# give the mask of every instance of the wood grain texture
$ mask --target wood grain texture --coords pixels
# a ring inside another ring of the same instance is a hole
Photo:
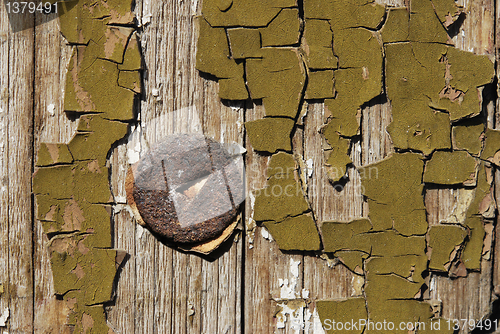
[[[0,201],[0,283],[3,286],[4,292],[0,297],[0,310],[2,311],[9,307],[9,290],[8,286],[9,278],[9,221],[8,217],[9,211],[8,174],[9,176],[8,154],[9,142],[8,119],[7,113],[9,102],[9,34],[10,29],[7,14],[4,7],[0,5],[0,107]]]
[[[306,331],[296,330],[290,320],[280,329],[274,316],[284,285],[295,281],[294,292],[301,296],[303,289],[308,291],[310,301],[352,296],[354,274],[340,264],[329,268],[328,262],[311,253],[281,252],[261,227],[255,228],[251,219],[251,201],[245,203],[243,223],[245,231],[227,243],[220,257],[210,260],[174,250],[156,240],[147,229],[137,225],[125,206],[123,185],[128,164],[127,151],[132,146],[123,144],[114,149],[111,157],[112,187],[117,205],[114,211],[114,248],[126,250],[130,257],[121,271],[115,301],[107,306],[108,325],[117,333],[316,333],[310,328]],[[13,32],[4,5],[0,4],[0,282],[6,290],[0,297],[0,313],[6,306],[11,310],[8,333],[64,333],[64,307],[53,295],[52,277],[46,245],[48,241],[39,223],[34,221],[30,190],[32,166],[39,142],[68,142],[74,132],[77,122],[70,121],[62,111],[64,79],[71,50],[59,34],[58,20],[44,15],[25,18],[37,22],[34,28]],[[137,0],[135,11],[142,26],[140,36],[145,65],[143,93],[139,102],[139,124],[148,143],[154,143],[167,134],[192,131],[192,122],[199,120],[204,133],[223,142],[235,142],[246,146],[247,190],[265,187],[268,157],[256,154],[246,139],[242,123],[263,117],[263,106],[249,103],[231,104],[219,101],[217,83],[199,75],[194,67],[197,33],[194,16],[200,13],[201,0],[170,1]],[[304,124],[297,129],[293,138],[294,152],[302,155],[304,162],[312,158],[313,174],[307,180],[308,198],[319,222],[332,219],[345,220],[367,216],[368,208],[363,204],[360,186],[360,175],[351,169],[345,190],[334,189],[326,179],[318,129],[326,120],[323,104],[308,104]],[[467,279],[452,280],[434,274],[430,297],[443,300],[443,316],[453,318],[467,317],[477,319],[489,311],[491,303],[491,285],[500,286],[500,269],[496,262],[485,262],[482,273],[471,274]],[[383,98],[376,98],[362,111],[360,140],[354,143],[351,156],[356,166],[364,166],[381,160],[393,151],[386,127],[390,122],[390,103]],[[466,21],[456,38],[458,48],[482,54],[496,55],[494,28],[495,2],[491,0],[468,0]],[[426,194],[429,222],[435,224],[449,213],[456,200],[455,190],[429,189]],[[499,127],[498,107],[488,106],[489,127]],[[500,242],[495,244],[495,259],[500,257]],[[386,1],[391,5],[403,6],[402,1]],[[313,302],[303,314],[314,311]],[[185,107],[185,113],[175,112]],[[28,24],[20,20],[16,24]]]
[[[33,289],[32,232],[33,228],[31,186],[31,181],[33,150],[33,112],[34,44],[33,15],[21,15],[14,20],[8,17],[4,6],[0,6],[1,35],[2,44],[0,53],[1,73],[1,115],[3,137],[1,141],[2,161],[1,189],[2,203],[1,219],[2,223],[2,278],[4,287],[3,306],[10,309],[10,319],[6,330],[16,333],[33,332]]]

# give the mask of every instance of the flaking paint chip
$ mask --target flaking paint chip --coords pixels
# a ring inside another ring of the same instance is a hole
[[[261,44],[261,38],[259,30],[257,29],[233,28],[235,29],[228,29],[227,32],[231,49],[231,53],[234,59],[257,58],[262,57]]]
[[[458,257],[457,253],[460,247],[464,242],[467,235],[467,231],[463,227],[451,225],[439,225],[430,227],[428,235],[429,239],[430,257],[429,268],[430,270],[445,271],[449,270],[453,261]]]
[[[431,312],[431,305],[421,300],[428,269],[457,271],[456,267],[479,270],[485,233],[483,220],[493,218],[496,205],[492,191],[489,164],[500,164],[498,132],[484,129],[481,91],[494,77],[493,66],[489,58],[454,49],[446,29],[461,15],[462,9],[452,0],[412,1],[411,8],[385,8],[371,0],[306,0],[302,3],[277,1],[270,10],[268,2],[213,0],[207,2],[202,14],[210,24],[202,27],[200,40],[209,35],[217,35],[212,41],[221,40],[215,44],[202,45],[203,50],[220,50],[219,55],[207,55],[205,66],[214,58],[228,64],[224,71],[244,63],[245,83],[241,74],[219,77],[220,98],[246,97],[245,87],[253,100],[262,100],[266,118],[245,123],[249,140],[254,150],[263,154],[273,154],[267,170],[268,186],[255,192],[254,219],[268,228],[281,249],[316,250],[314,215],[303,192],[305,179],[299,180],[301,164],[296,164],[292,156],[291,137],[305,99],[324,103],[326,120],[321,129],[327,177],[334,184],[344,176],[348,165],[356,168],[348,155],[353,142],[359,135],[363,108],[374,103],[379,96],[386,96],[391,103],[392,121],[387,130],[397,152],[382,161],[364,167],[377,173],[362,178],[362,192],[368,204],[368,218],[345,222],[326,221],[320,223],[323,252],[331,253],[353,272],[365,277],[365,297],[343,301],[316,302],[322,320],[346,316],[375,321],[422,321],[428,326],[443,325],[443,320]],[[475,186],[475,196],[465,216],[465,229],[457,225],[447,225],[443,234],[435,233],[440,227],[428,229],[424,197],[424,183],[451,186]],[[456,242],[451,246],[435,238],[449,233]],[[428,266],[426,250],[432,249],[434,257]],[[231,51],[222,32],[226,28]],[[427,248],[426,237],[430,237],[432,247]],[[350,312],[359,305],[361,314]],[[285,196],[283,189],[293,192]],[[303,18],[294,17],[303,11]]]
[[[332,321],[343,324],[348,323],[357,322],[361,319],[368,319],[368,315],[364,298],[350,298],[352,299],[336,300],[326,300],[316,301],[316,309],[323,324],[330,323],[330,329],[327,329],[326,333],[337,333],[337,327],[331,328]],[[357,328],[353,328],[352,331],[347,331],[343,330],[340,331],[359,334],[364,332],[365,330],[364,326],[357,326]]]
[[[477,161],[470,154],[465,151],[458,151],[450,152],[438,151],[433,153],[431,159],[427,162],[423,176],[423,181],[427,183],[453,185],[459,184],[468,185],[474,185],[475,183]]]
[[[254,150],[259,151],[274,153],[280,150],[285,151],[291,151],[291,135],[294,125],[294,121],[289,118],[266,118],[253,121],[246,122],[245,127],[251,144]]]
[[[309,215],[306,214],[295,217],[290,217],[280,222],[264,222],[263,224],[269,231],[281,250],[292,250],[315,251],[319,250],[321,246],[317,228],[314,219]]]

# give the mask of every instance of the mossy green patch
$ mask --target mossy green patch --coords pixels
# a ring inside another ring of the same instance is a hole
[[[424,183],[443,184],[449,185],[460,184],[470,185],[475,183],[476,169],[476,160],[470,154],[465,151],[455,151],[453,152],[437,151],[433,153],[433,154],[431,159],[426,163],[423,179]]]
[[[485,232],[483,222],[481,216],[471,216],[466,219],[466,224],[469,230],[469,235],[468,240],[462,253],[461,258],[466,268],[470,270],[476,270],[476,271],[481,269],[481,262],[483,247],[483,241],[485,236]]]
[[[248,59],[246,62],[246,76],[248,86],[252,99],[262,99],[266,116],[284,116],[295,118],[298,112],[300,103],[304,88],[306,77],[304,66],[298,54],[296,49],[289,49],[268,48],[262,49],[263,55],[263,59]]]
[[[91,40],[86,48],[89,52],[95,55],[99,58],[110,60],[116,63],[123,63],[127,45],[132,33],[135,32],[133,28],[118,26],[108,26],[103,36],[98,40]]]
[[[228,29],[227,32],[232,55],[234,59],[257,58],[262,57],[261,42],[261,38],[260,33],[258,29],[235,28],[233,29]]]
[[[320,71],[309,72],[308,77],[308,81],[307,88],[305,94],[305,99],[321,99],[332,98],[335,96],[334,87],[334,74],[333,70],[322,70]]]
[[[74,185],[72,191],[74,198],[78,201],[84,200],[91,203],[109,203],[113,202],[113,199],[109,185],[109,173],[107,168],[98,167],[97,161],[82,161],[75,163],[75,166],[73,170],[73,183]]]
[[[465,224],[468,229],[468,239],[462,254],[461,258],[467,269],[472,270],[481,270],[481,261],[483,250],[483,241],[485,236],[485,232],[482,214],[491,210],[491,208],[494,204],[494,197],[492,191],[491,185],[488,181],[489,177],[486,174],[490,172],[485,167],[484,162],[480,164],[477,179],[477,183],[473,200],[468,209]]]
[[[244,123],[251,144],[254,150],[274,153],[278,151],[278,150],[291,151],[291,133],[295,124],[293,120],[288,118],[266,118]]]
[[[57,294],[64,294],[71,290],[76,290],[85,289],[85,294],[80,302],[87,305],[92,304],[101,304],[111,299],[112,295],[114,278],[117,266],[117,260],[120,255],[118,251],[109,249],[87,248],[80,242],[87,237],[84,235],[79,235],[68,238],[57,238],[51,241],[49,249],[54,278],[54,286]]]
[[[488,210],[488,206],[492,203],[494,196],[492,190],[492,184],[490,183],[492,179],[492,174],[488,175],[492,170],[486,167],[484,162],[481,162],[478,170],[476,186],[474,198],[468,208],[467,213],[467,217],[484,214]]]
[[[459,226],[449,225],[438,225],[436,226],[431,226],[428,233],[429,241],[428,246],[431,250],[431,255],[429,265],[429,270],[448,271],[453,260],[456,255],[454,252],[464,243],[467,233],[465,229]]]
[[[452,78],[450,80],[450,85],[461,91],[468,92],[466,91],[471,90],[470,99],[478,96],[477,92],[475,92],[473,88],[485,85],[491,82],[494,76],[494,69],[492,61],[485,55],[475,55],[475,54],[450,47],[447,47],[447,56]],[[474,63],[474,67],[470,65]],[[477,109],[480,106],[476,106]]]
[[[377,96],[381,94],[381,72],[369,73],[369,68],[356,68],[340,69],[335,71],[334,75],[336,95],[336,99],[326,99],[325,104],[332,114],[332,118],[327,126],[332,127],[331,131],[335,131],[344,136],[349,137],[357,135],[359,130],[359,116],[362,105]]]
[[[109,17],[110,21],[110,24],[133,24],[134,14],[132,11],[134,4],[134,0],[88,0],[80,1],[81,5],[84,10],[88,10],[91,14],[91,17],[95,19],[101,19],[104,17]]]
[[[351,137],[358,133],[359,126],[358,115],[362,105],[382,93],[382,57],[381,46],[373,33],[364,29],[346,29],[335,33],[334,44],[335,53],[338,58],[340,69],[335,71],[335,82],[336,98],[324,100],[326,105],[332,114],[332,118],[328,125],[332,131],[339,132],[341,135]]]
[[[335,54],[338,58],[339,62],[339,68],[361,68],[365,67],[364,77],[358,78],[366,80],[372,76],[374,83],[377,82],[379,86],[379,93],[381,92],[382,64],[383,64],[382,51],[382,47],[373,32],[360,28],[354,29],[346,29],[335,33],[333,46]]]
[[[451,148],[450,134],[451,130],[449,114],[431,108],[432,101],[439,102],[439,96],[446,84],[445,80],[446,64],[441,60],[448,50],[445,45],[426,43],[398,43],[386,45],[386,71],[387,93],[392,105],[393,122],[389,125],[388,130],[395,147],[403,149],[414,149],[429,155],[434,149],[446,149]]]
[[[409,101],[402,101],[392,102],[393,119],[391,124],[387,128],[395,147],[405,150],[410,149],[421,152],[426,155],[431,154],[434,150],[441,149],[451,149],[451,128],[449,114],[445,113],[437,112],[429,107],[418,103],[412,103]]]
[[[97,305],[89,306],[78,303],[82,298],[85,292],[81,291],[71,291],[63,297],[68,306],[70,304],[70,313],[68,317],[68,325],[70,325],[74,333],[98,334],[103,333],[110,333],[107,324],[107,318],[103,305]]]
[[[74,165],[56,165],[58,166],[45,167],[41,167],[35,170],[33,177],[33,193],[37,195],[42,194],[48,195],[52,198],[59,199],[68,199],[73,195],[74,181]]]
[[[283,9],[269,24],[266,28],[262,28],[260,29],[262,44],[263,47],[276,46],[290,46],[299,43],[300,31],[300,26],[299,13],[298,9],[293,8],[291,9]]]
[[[129,124],[119,121],[128,121],[134,118],[134,100],[141,87],[139,71],[142,67],[138,42],[133,27],[134,15],[131,11],[133,0],[91,0],[59,2],[61,32],[71,44],[77,43],[68,68],[66,84],[64,111],[86,113],[80,117],[77,132],[69,144],[41,144],[37,167],[33,179],[33,189],[37,202],[37,216],[49,238],[49,247],[56,294],[63,295],[69,309],[68,323],[76,333],[108,333],[103,304],[111,300],[116,270],[124,258],[123,252],[110,249],[112,245],[111,206],[107,205],[113,202],[109,182],[107,155],[113,145],[127,134]]]
[[[431,106],[438,109],[444,109],[450,113],[450,119],[453,121],[479,114],[481,111],[481,104],[482,100],[478,88],[491,82],[494,75],[494,70],[491,62],[487,56],[480,56],[464,51],[458,50],[452,47],[447,47],[446,55],[441,61],[446,64],[447,70],[445,75],[446,85],[439,93],[439,100],[433,99]],[[474,65],[471,69],[472,62]]]
[[[291,250],[314,251],[320,250],[321,246],[317,228],[313,218],[309,215],[306,214],[295,217],[290,217],[278,223],[276,222],[264,222],[264,226],[268,229],[271,234],[276,241],[280,250]]]
[[[94,19],[92,12],[93,8],[83,5],[83,1],[77,0],[72,0],[68,1],[62,1],[58,2],[59,22],[61,32],[68,42],[74,44],[87,44],[90,39],[97,40],[103,36],[106,29],[106,25],[109,21],[109,18],[99,19]],[[100,3],[97,7],[101,7]]]
[[[110,208],[104,205],[98,204],[94,204],[84,201],[77,201],[73,199],[57,200],[45,195],[37,195],[37,217],[41,222],[45,233],[57,235],[57,234],[75,232],[84,233],[88,234],[84,242],[88,248],[93,247],[108,248],[112,247],[110,217]]]

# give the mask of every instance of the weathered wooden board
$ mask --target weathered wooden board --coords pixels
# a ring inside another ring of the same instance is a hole
[[[111,155],[112,189],[118,201],[114,217],[114,246],[131,254],[121,272],[115,302],[107,306],[109,326],[117,333],[319,333],[312,327],[314,303],[295,317],[298,323],[289,318],[281,329],[275,316],[277,304],[293,295],[301,297],[307,295],[310,300],[352,296],[354,275],[342,265],[330,267],[329,262],[310,253],[282,253],[266,232],[251,221],[251,200],[246,201],[242,226],[245,230],[234,237],[217,259],[211,260],[173,250],[159,242],[147,230],[136,224],[125,206],[124,179],[127,166],[127,151],[133,147],[122,144]],[[10,333],[64,333],[65,305],[53,295],[52,277],[47,249],[48,240],[39,223],[33,219],[34,206],[31,191],[31,175],[38,142],[68,142],[78,122],[67,119],[62,110],[66,69],[72,50],[60,35],[56,15],[26,15],[13,22],[8,16],[4,5],[0,3],[0,281],[5,291],[0,297],[0,312],[8,307],[10,315],[6,330]],[[248,191],[265,186],[267,157],[254,153],[244,133],[243,122],[263,117],[263,106],[250,104],[230,105],[219,102],[217,82],[199,76],[194,67],[197,33],[194,17],[201,12],[201,0],[164,1],[138,0],[135,11],[142,26],[141,43],[145,61],[144,90],[139,108],[143,134],[151,144],[167,134],[192,131],[192,123],[198,120],[205,133],[222,142],[236,142],[247,147],[246,166]],[[334,189],[326,180],[321,149],[321,137],[317,130],[327,118],[322,104],[305,105],[307,113],[293,138],[294,151],[312,162],[312,175],[308,179],[308,197],[319,221],[330,219],[348,220],[367,215],[367,208],[362,201],[359,174],[349,171],[350,181],[342,191]],[[441,276],[432,276],[430,297],[442,300],[444,317],[477,319],[489,312],[493,296],[492,289],[500,286],[500,270],[497,263],[485,262],[483,273],[473,273],[466,279],[451,280]],[[464,2],[467,14],[463,27],[455,38],[460,49],[496,56],[500,35],[494,35],[499,11],[494,0],[472,0]],[[378,98],[362,111],[362,137],[355,143],[351,159],[358,165],[366,165],[381,160],[393,150],[385,128],[390,122],[390,104],[383,98]],[[456,200],[456,190],[428,189],[426,196],[430,224],[435,224],[450,212]],[[499,103],[492,102],[488,108],[488,127],[500,128]],[[500,242],[495,242],[495,258],[500,257]],[[296,324],[310,326],[304,330],[296,330]],[[403,5],[398,1],[386,1],[391,5]]]

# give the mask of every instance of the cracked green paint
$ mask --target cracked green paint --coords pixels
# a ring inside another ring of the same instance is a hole
[[[350,139],[342,138],[337,132],[332,130],[332,127],[327,126],[322,129],[322,133],[324,137],[331,149],[325,150],[326,170],[328,178],[333,183],[340,181],[347,173],[347,166],[353,163],[348,154],[350,147]]]
[[[348,268],[354,273],[359,275],[363,275],[364,260],[366,260],[369,256],[369,255],[361,251],[346,250],[348,251],[336,251],[333,255],[337,258]]]
[[[68,148],[68,144],[58,144],[42,143],[39,149],[37,163],[36,162],[37,167],[53,165],[58,164],[69,164],[73,162],[73,157],[71,153]]]
[[[107,333],[111,331],[107,326],[104,305],[113,298],[113,286],[117,270],[125,257],[125,252],[112,249],[111,209],[114,202],[109,183],[108,154],[115,144],[127,134],[129,121],[134,119],[134,101],[141,88],[142,59],[136,33],[132,27],[134,20],[132,1],[122,0],[77,1],[60,2],[60,22],[61,32],[71,44],[76,44],[67,72],[64,106],[64,111],[78,114],[79,118],[77,132],[68,144],[56,143],[41,143],[38,153],[37,167],[33,177],[33,189],[37,203],[37,215],[49,239],[49,251],[54,279],[54,291],[65,300],[70,312],[67,325],[71,326],[74,333]]]
[[[308,68],[312,70],[334,69],[338,68],[338,61],[333,51],[333,33],[329,22],[325,20],[305,19],[304,36],[304,42],[303,46]]]
[[[482,119],[477,117],[465,121],[452,127],[452,137],[453,149],[458,150],[464,150],[477,157],[481,152],[482,148],[482,136],[485,130],[485,127]]]
[[[322,70],[320,71],[310,71],[308,75],[308,83],[307,88],[305,94],[305,99],[312,100],[320,99],[334,98],[335,94],[334,81],[334,70]]]
[[[464,243],[467,233],[465,229],[459,226],[446,225],[431,226],[428,233],[429,239],[428,247],[431,249],[431,256],[429,266],[429,270],[448,271],[452,263],[455,259],[453,253]]]
[[[432,314],[430,304],[419,300],[428,270],[447,271],[452,254],[470,270],[480,270],[484,233],[483,221],[493,218],[495,205],[491,187],[490,164],[500,164],[498,132],[484,129],[481,92],[485,85],[491,83],[494,75],[491,59],[455,49],[446,29],[458,19],[462,9],[452,0],[412,0],[410,8],[385,8],[370,0],[306,0],[300,3],[286,1],[268,2],[221,0],[205,0],[201,20],[211,23],[199,30],[197,68],[218,77],[221,98],[244,95],[242,82],[253,100],[262,100],[266,118],[245,123],[249,141],[256,152],[272,155],[268,168],[268,186],[255,192],[254,219],[267,227],[281,249],[317,250],[316,237],[293,239],[285,221],[294,229],[298,226],[313,233],[312,217],[306,195],[291,155],[280,151],[293,152],[291,137],[304,101],[324,103],[328,117],[320,130],[323,137],[324,167],[330,182],[335,183],[343,178],[349,165],[356,168],[349,156],[352,143],[360,134],[361,110],[376,98],[385,94],[392,106],[392,122],[387,128],[397,152],[382,161],[363,167],[377,170],[376,176],[362,179],[363,194],[368,204],[368,218],[345,222],[319,221],[322,251],[331,253],[352,271],[365,277],[364,298],[316,303],[321,319],[337,319],[359,308],[364,312],[358,317],[378,321],[424,321],[427,325],[440,323],[444,334],[444,320]],[[476,187],[476,193],[462,226],[433,227],[429,230],[424,203],[424,184]],[[434,257],[428,264],[426,236],[433,247]],[[286,188],[295,192],[274,196],[271,191]],[[243,70],[224,75],[224,71],[243,65]],[[208,43],[204,36],[214,35]],[[297,222],[308,220],[307,226]],[[299,18],[292,22],[298,10]],[[235,80],[230,87],[227,80]],[[457,237],[445,239],[448,234]]]
[[[321,249],[321,244],[316,225],[314,219],[309,215],[304,214],[294,217],[289,217],[280,222],[264,222],[263,224],[269,231],[279,245],[281,250],[301,250],[308,251]]]
[[[485,133],[484,149],[481,153],[481,157],[483,160],[487,160],[495,165],[500,167],[500,131],[491,129],[487,129]]]
[[[262,47],[277,46],[288,46],[296,44],[299,42],[300,34],[300,28],[299,13],[298,9],[283,9],[268,25],[267,27],[260,29]]]
[[[266,48],[261,50],[263,55],[261,59],[248,59],[246,62],[246,75],[249,91],[252,99],[261,99],[265,109],[266,116],[285,117],[295,118],[298,114],[299,106],[303,92],[306,78],[305,68],[304,67],[297,49]]]
[[[457,184],[470,185],[474,185],[476,177],[476,168],[477,164],[475,159],[466,151],[457,151],[453,152],[435,151],[431,158],[426,164],[423,176],[423,181],[426,183],[453,185]]]
[[[286,151],[291,151],[291,135],[294,125],[294,121],[289,118],[276,118],[267,118],[250,121],[245,123],[245,128],[253,148],[257,151],[269,152],[274,153],[279,150]]]
[[[370,257],[365,263],[367,272],[370,273],[380,275],[395,275],[406,279],[413,282],[424,283],[424,278],[422,275],[427,268],[428,259],[426,255],[400,255],[390,257],[386,256],[380,257]]]
[[[255,208],[253,217],[255,221],[260,222],[269,221],[280,222],[289,217],[293,217],[298,216],[310,210],[309,205],[305,199],[301,184],[292,177],[280,177],[274,176],[269,179],[267,187],[256,191],[255,194]]]
[[[366,167],[377,169],[377,177],[363,178],[362,183],[364,190],[363,194],[367,197],[369,208],[368,216],[373,224],[375,230],[384,230],[393,228],[400,233],[404,235],[422,235],[426,233],[427,229],[426,213],[422,195],[423,191],[423,185],[421,181],[422,173],[424,165],[421,155],[413,153],[407,153],[403,154],[395,154],[375,164]]]
[[[234,59],[257,58],[261,58],[263,54],[261,48],[261,34],[258,29],[253,29],[236,28],[232,29],[228,29],[227,32],[229,40],[231,51],[232,56]]]
[[[355,321],[362,319],[368,319],[368,316],[364,298],[351,298],[349,299],[345,299],[317,301],[316,304],[316,309],[321,319],[329,319],[344,323],[350,323],[352,319],[356,319]],[[359,327],[350,331],[327,330],[326,333],[354,333],[358,334],[363,333],[365,328],[357,326]]]

